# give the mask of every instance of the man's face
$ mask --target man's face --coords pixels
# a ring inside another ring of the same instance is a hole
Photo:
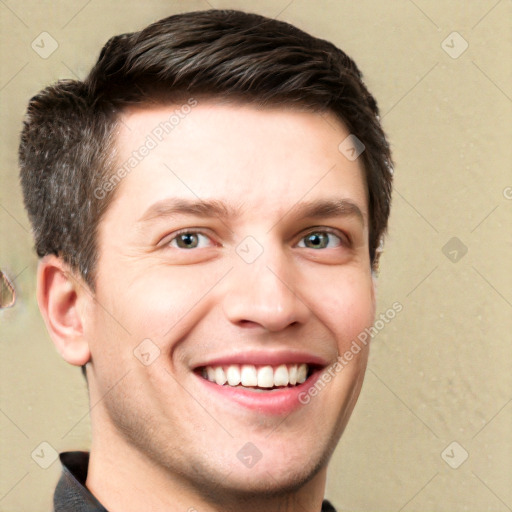
[[[305,405],[298,399],[373,321],[375,309],[368,245],[368,208],[362,163],[348,160],[337,147],[350,133],[332,116],[279,109],[258,110],[251,107],[199,103],[158,143],[119,184],[116,197],[99,226],[99,253],[95,302],[90,302],[84,326],[93,359],[89,373],[94,436],[125,445],[160,467],[208,489],[217,488],[251,492],[295,487],[323,469],[347,422],[360,390],[367,359],[366,347]],[[159,123],[167,121],[177,106],[132,110],[123,115],[119,137],[117,161],[120,167],[153,136]]]

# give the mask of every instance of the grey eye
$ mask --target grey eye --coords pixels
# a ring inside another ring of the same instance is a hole
[[[211,245],[212,243],[209,237],[200,233],[192,232],[183,232],[178,234],[171,240],[170,245],[177,248],[182,249],[191,249],[207,247]]]
[[[336,235],[332,233],[321,231],[312,232],[302,238],[297,247],[302,247],[314,249],[323,249],[328,248],[337,247],[341,245],[341,239]]]

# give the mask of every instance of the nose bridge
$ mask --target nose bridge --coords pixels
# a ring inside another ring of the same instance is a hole
[[[296,289],[296,282],[292,264],[287,258],[283,249],[268,243],[254,261],[245,261],[242,255],[235,264],[225,297],[224,307],[225,313],[230,321],[239,325],[257,324],[271,331],[281,330],[294,323],[303,323],[306,319],[308,312],[307,306],[301,301]]]

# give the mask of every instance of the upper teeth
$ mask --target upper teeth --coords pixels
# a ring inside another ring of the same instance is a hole
[[[307,364],[292,364],[288,365],[284,364],[274,367],[269,365],[263,366],[233,364],[228,366],[206,366],[203,370],[203,375],[206,379],[219,385],[223,385],[253,387],[265,388],[280,387],[291,385],[295,385],[303,383],[307,378],[309,368]]]

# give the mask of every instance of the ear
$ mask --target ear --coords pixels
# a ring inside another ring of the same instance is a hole
[[[76,277],[68,265],[55,255],[48,255],[40,259],[37,276],[37,298],[39,307],[49,333],[58,351],[65,360],[72,365],[81,366],[87,363],[90,359],[90,352],[88,343],[84,336],[83,323],[85,292],[86,285],[81,283],[80,278]]]
[[[378,275],[374,272],[372,270],[371,275],[370,292],[373,312],[372,310],[372,316],[375,322],[375,318],[377,307],[377,293],[378,279]]]

